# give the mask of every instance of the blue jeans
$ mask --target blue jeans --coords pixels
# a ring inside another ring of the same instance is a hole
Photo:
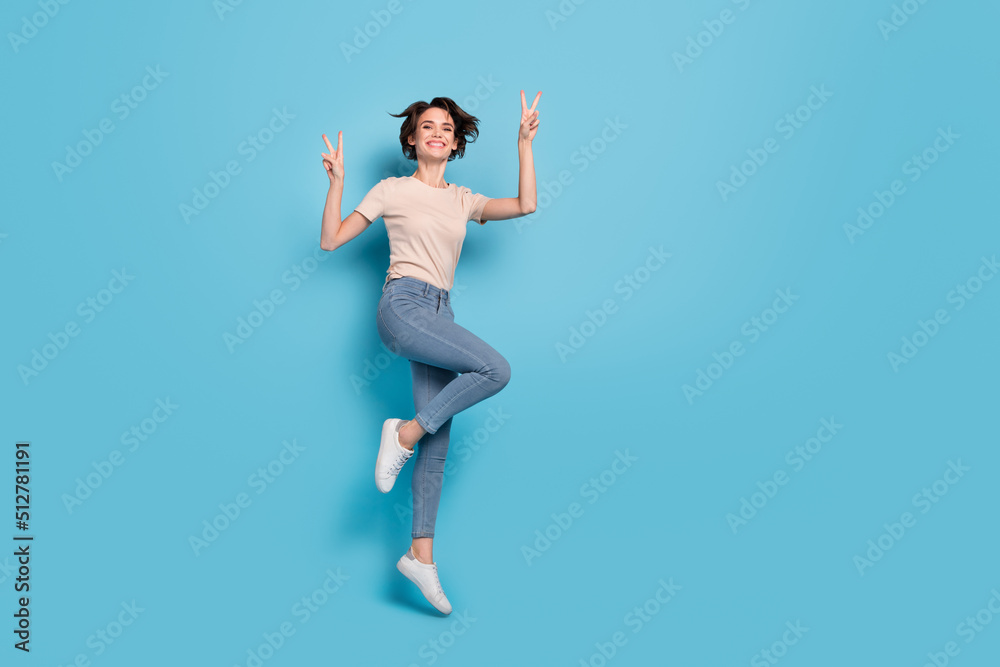
[[[412,538],[433,537],[441,490],[453,415],[499,392],[510,381],[510,366],[506,359],[491,346],[455,322],[448,291],[412,277],[405,276],[387,281],[377,308],[377,328],[381,340],[390,351],[410,360],[416,421],[427,432],[417,444],[412,476],[413,512]]]

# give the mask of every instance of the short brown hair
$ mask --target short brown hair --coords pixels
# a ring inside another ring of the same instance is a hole
[[[419,117],[429,108],[434,107],[442,109],[449,113],[455,124],[454,134],[458,142],[458,147],[451,152],[447,161],[463,157],[467,143],[474,142],[478,136],[478,127],[479,119],[464,111],[449,97],[434,97],[430,103],[419,101],[410,104],[402,113],[389,115],[396,117],[405,117],[400,130],[400,140],[403,154],[407,159],[416,160],[416,147],[408,144],[408,138],[416,133]]]

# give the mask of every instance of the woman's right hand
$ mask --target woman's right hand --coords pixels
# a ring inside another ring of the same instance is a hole
[[[331,184],[336,180],[343,181],[344,176],[343,157],[342,130],[338,134],[338,141],[337,150],[334,149],[326,135],[324,133],[322,136],[330,152],[331,153],[322,153],[323,163],[329,177]]]

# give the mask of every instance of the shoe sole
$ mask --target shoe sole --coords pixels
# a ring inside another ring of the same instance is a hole
[[[392,450],[394,447],[393,437],[396,425],[404,420],[396,418],[390,418],[384,422],[381,435],[380,448],[377,456],[375,473],[376,485],[379,491],[383,493],[388,493],[394,485],[396,477],[392,477],[386,482],[387,488],[382,489],[383,480],[380,479],[378,473],[384,457],[393,455]]]
[[[431,599],[420,583],[416,578],[416,572],[411,577],[411,571],[407,563],[405,555],[397,562],[397,569],[408,579],[417,586],[420,591],[427,601],[436,609],[443,614],[447,615],[451,613],[452,609],[450,607],[446,610],[439,607]]]

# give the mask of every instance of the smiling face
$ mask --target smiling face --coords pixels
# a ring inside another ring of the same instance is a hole
[[[446,160],[458,146],[458,140],[455,135],[455,127],[451,116],[446,110],[436,107],[430,107],[421,114],[415,133],[408,138],[408,143],[416,149],[418,161],[422,159],[427,161]]]

